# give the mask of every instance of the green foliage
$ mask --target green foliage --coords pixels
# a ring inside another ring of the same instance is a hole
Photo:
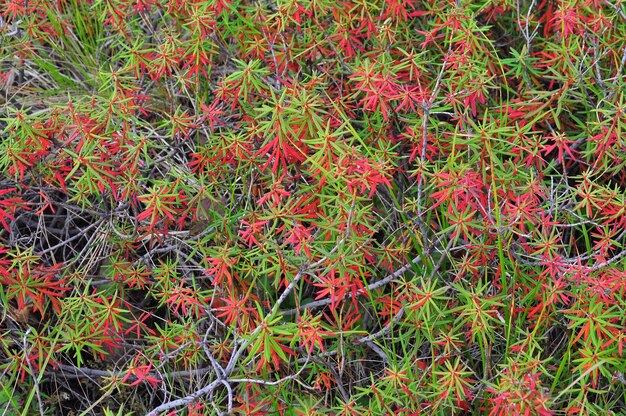
[[[626,201],[625,84],[626,17],[618,1],[413,1],[85,0],[5,0],[0,13],[0,406],[5,414],[294,414],[339,414],[616,414],[625,411],[624,353]]]

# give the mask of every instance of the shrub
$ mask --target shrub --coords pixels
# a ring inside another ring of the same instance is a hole
[[[148,415],[259,414],[605,414],[626,410],[624,401],[626,162],[623,71],[626,61],[626,16],[620,2],[559,0],[393,1],[3,0],[0,24],[3,86],[0,151],[0,401],[3,414],[144,414]]]

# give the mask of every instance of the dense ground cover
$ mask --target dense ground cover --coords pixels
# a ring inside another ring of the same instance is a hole
[[[3,415],[419,414],[580,415],[626,413],[625,392],[626,118],[625,114],[626,6],[619,0],[481,0],[475,1],[271,0],[1,0],[0,211],[0,410]]]

